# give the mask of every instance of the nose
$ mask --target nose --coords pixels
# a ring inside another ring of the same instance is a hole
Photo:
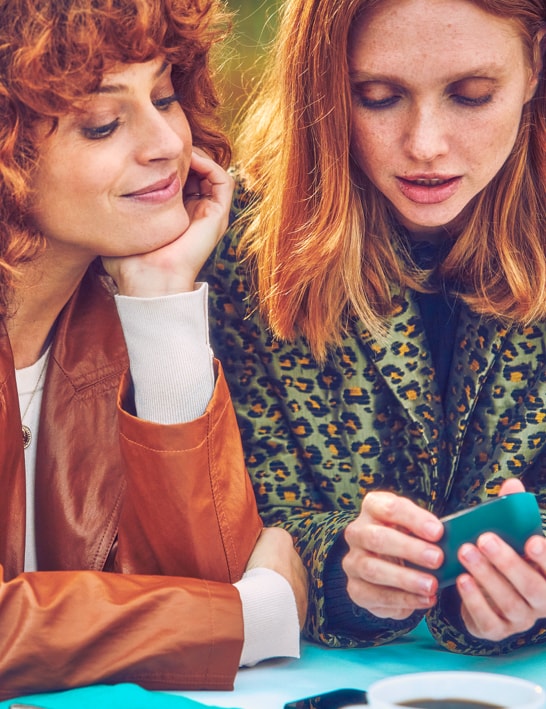
[[[429,163],[438,157],[447,154],[449,147],[448,135],[446,123],[441,114],[441,109],[427,104],[414,107],[410,114],[407,125],[404,143],[407,154],[414,160],[425,163]]]
[[[188,150],[191,145],[191,136],[189,126],[182,111],[159,111],[152,105],[141,115],[137,126],[136,151],[138,161],[142,163],[158,160],[178,160],[182,153]]]

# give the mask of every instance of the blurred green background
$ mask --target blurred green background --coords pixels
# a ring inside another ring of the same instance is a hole
[[[281,0],[226,0],[226,4],[233,14],[233,31],[231,37],[222,49],[220,63],[221,67],[220,86],[224,105],[225,123],[233,136],[237,130],[238,120],[237,115],[260,73],[266,48],[273,38],[276,24],[276,17]]]

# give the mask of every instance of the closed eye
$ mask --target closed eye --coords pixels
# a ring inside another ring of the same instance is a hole
[[[116,117],[116,119],[105,125],[93,127],[87,126],[82,127],[81,131],[86,138],[92,140],[98,140],[106,138],[113,134],[120,124],[120,119]]]
[[[172,105],[179,102],[179,96],[176,94],[175,94],[162,98],[153,100],[153,104],[158,110],[165,111]]]
[[[399,101],[401,97],[397,95],[393,96],[386,97],[381,99],[374,99],[368,98],[358,95],[357,100],[363,108],[374,109],[381,109],[390,107],[394,105]]]
[[[492,100],[493,95],[490,93],[475,97],[471,97],[458,94],[454,94],[452,97],[454,101],[465,106],[473,107],[477,107],[482,106],[488,103]]]

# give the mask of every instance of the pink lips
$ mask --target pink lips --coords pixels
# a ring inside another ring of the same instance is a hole
[[[158,181],[152,184],[133,192],[124,194],[123,197],[134,199],[142,202],[153,203],[161,203],[169,200],[174,196],[181,193],[181,183],[177,173],[174,173],[167,178]]]
[[[462,178],[458,176],[424,175],[417,175],[405,178],[399,177],[396,178],[400,189],[403,195],[413,202],[420,204],[438,204],[450,198],[459,188]]]

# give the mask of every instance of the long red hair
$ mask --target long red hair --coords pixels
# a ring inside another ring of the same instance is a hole
[[[242,223],[245,229],[240,252],[249,262],[260,309],[276,337],[289,340],[299,333],[306,337],[318,361],[323,359],[329,346],[337,344],[351,317],[358,316],[372,332],[380,336],[393,309],[392,284],[427,290],[426,278],[401,255],[403,249],[392,229],[392,221],[386,201],[350,158],[351,98],[347,60],[349,34],[357,19],[382,0],[286,0],[276,43],[272,48],[270,64],[247,114],[236,152],[248,186],[256,198]],[[475,201],[470,218],[441,267],[441,276],[451,283],[464,285],[461,296],[477,312],[522,323],[546,317],[546,41],[538,42],[546,25],[546,13],[543,0],[471,0],[484,10],[517,23],[532,67],[543,66],[534,98],[525,107],[515,148],[498,175]]]
[[[37,156],[36,125],[47,119],[54,130],[57,118],[71,111],[77,101],[99,87],[104,74],[118,63],[138,63],[160,56],[173,65],[172,80],[191,127],[194,144],[203,148],[225,167],[230,161],[230,149],[225,136],[216,124],[215,113],[218,102],[209,58],[212,46],[224,37],[230,21],[217,0],[0,0],[0,314],[5,313],[7,300],[18,265],[33,258],[42,245],[42,238],[27,226],[30,178]]]

